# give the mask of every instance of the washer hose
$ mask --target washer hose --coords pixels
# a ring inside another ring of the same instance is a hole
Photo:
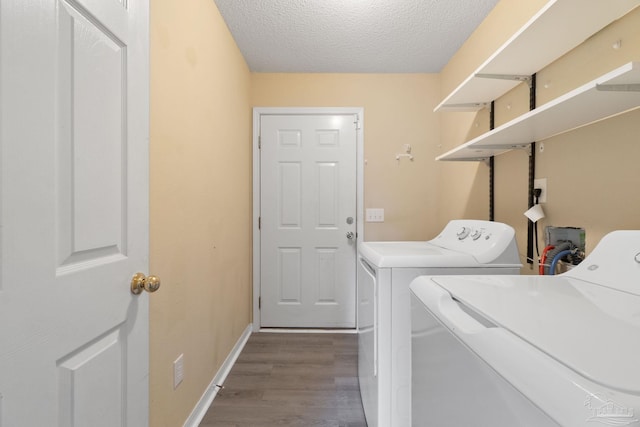
[[[572,244],[571,242],[564,242],[555,246],[555,248],[547,252],[546,260],[553,260],[557,254],[563,251],[571,249],[573,245]],[[550,266],[546,265],[544,267],[545,274],[549,275],[552,274]]]
[[[567,249],[567,250],[562,251],[554,256],[550,266],[549,269],[549,274],[554,276],[555,272],[556,266],[560,259],[567,255],[571,254],[575,251],[571,250]]]
[[[555,246],[551,245],[547,245],[544,249],[542,254],[539,260],[539,275],[544,275],[545,273],[545,265],[547,257],[547,253],[551,250],[555,248]]]

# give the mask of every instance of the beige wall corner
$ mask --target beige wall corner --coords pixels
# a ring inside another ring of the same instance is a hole
[[[425,240],[433,237],[440,230],[431,220],[437,213],[438,165],[435,160],[440,138],[439,117],[432,111],[439,100],[440,76],[432,74],[286,74],[252,73],[252,105],[256,107],[364,107],[364,208],[385,208],[385,223],[365,223],[365,240]],[[402,158],[396,161],[396,154],[402,152],[404,144],[411,144],[414,161]]]
[[[250,72],[212,0],[165,0],[151,3],[151,27],[150,218],[150,271],[162,278],[162,288],[151,296],[150,327],[150,422],[152,427],[175,427],[183,424],[251,319],[251,143]],[[180,354],[184,355],[184,380],[174,391],[173,380],[173,362]]]

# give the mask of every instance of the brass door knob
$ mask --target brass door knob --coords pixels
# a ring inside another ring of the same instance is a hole
[[[151,293],[157,291],[159,288],[161,283],[159,278],[156,276],[150,276],[146,277],[143,273],[138,272],[132,277],[131,284],[131,292],[136,295],[140,294],[144,290]]]

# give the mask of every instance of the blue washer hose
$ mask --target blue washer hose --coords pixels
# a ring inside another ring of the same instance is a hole
[[[567,255],[568,255],[574,252],[571,250],[563,250],[554,256],[549,268],[549,275],[554,275],[555,273],[556,266],[560,259]]]

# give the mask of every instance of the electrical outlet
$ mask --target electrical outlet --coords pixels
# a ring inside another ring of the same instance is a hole
[[[365,217],[366,222],[384,222],[384,209],[382,208],[370,208],[366,209],[366,219]]]
[[[173,362],[174,376],[174,389],[176,389],[183,380],[184,378],[184,369],[183,358],[184,354],[180,354],[180,356]]]
[[[538,199],[538,203],[546,203],[547,201],[547,180],[546,178],[542,178],[540,179],[534,179],[534,189],[537,188],[541,189],[541,193],[539,198]],[[535,198],[534,201],[535,203]]]

